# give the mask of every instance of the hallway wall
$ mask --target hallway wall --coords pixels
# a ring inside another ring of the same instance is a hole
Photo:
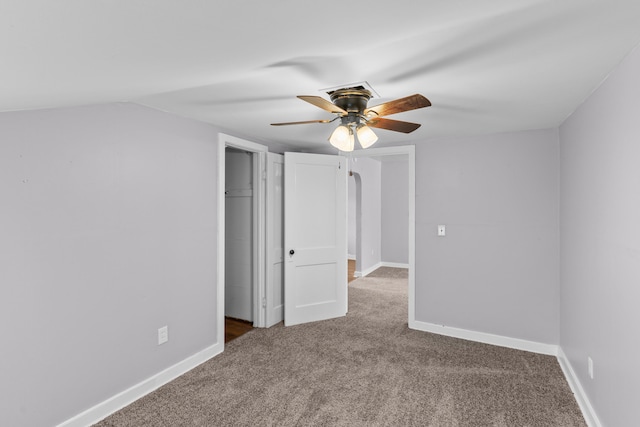
[[[383,160],[381,164],[381,261],[389,263],[408,264],[409,260],[408,249],[408,159],[391,161]]]
[[[361,253],[356,253],[357,261],[357,271],[361,272],[365,272],[380,263],[381,259],[381,166],[379,161],[367,158],[357,158],[351,163],[351,167],[354,173],[359,174],[362,183],[361,216],[356,222],[359,220],[361,229]]]

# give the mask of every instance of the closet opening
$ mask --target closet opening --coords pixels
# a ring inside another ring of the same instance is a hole
[[[255,214],[254,179],[257,157],[254,153],[231,147],[225,147],[225,275],[224,279],[225,287],[225,300],[224,304],[225,324],[225,342],[238,337],[253,328],[255,317],[254,313],[255,247]]]

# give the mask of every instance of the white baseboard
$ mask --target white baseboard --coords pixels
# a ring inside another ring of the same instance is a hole
[[[354,271],[354,277],[363,277],[368,275],[374,271],[381,267],[407,268],[409,268],[408,264],[397,263],[387,262],[380,262],[363,271]]]
[[[486,333],[451,327],[413,320],[409,325],[409,328],[427,332],[489,344],[532,352],[542,354],[557,356],[558,352],[558,345],[547,344]]]
[[[381,263],[378,263],[363,271],[358,271],[354,272],[354,277],[364,277],[371,273],[377,269],[382,266]]]
[[[77,415],[61,423],[56,427],[82,427],[89,426],[96,423],[110,415],[160,387],[208,360],[221,353],[224,348],[223,344],[218,343],[203,350],[135,385],[123,391]]]
[[[599,420],[573,368],[561,347],[559,347],[557,356],[560,366],[581,410],[586,422],[589,427],[601,427],[602,425]]]
[[[363,271],[354,271],[354,277],[363,277],[368,275],[374,271],[381,267],[406,268],[409,268],[409,264],[398,263],[386,262],[380,262]]]
[[[384,261],[380,263],[380,266],[386,267],[399,268],[409,268],[409,264],[408,263],[404,263],[386,262]]]
[[[354,255],[348,254],[347,256],[348,260],[356,260],[356,256]]]

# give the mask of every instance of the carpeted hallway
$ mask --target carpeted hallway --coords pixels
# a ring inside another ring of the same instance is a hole
[[[407,326],[407,278],[388,278],[396,272],[389,272],[377,278],[375,274],[351,282],[349,286],[349,314],[342,318],[285,328],[279,325],[269,329],[255,329],[229,343],[223,353],[97,424],[102,427],[111,426],[513,426],[585,426],[581,413],[554,357],[514,350],[409,330]]]

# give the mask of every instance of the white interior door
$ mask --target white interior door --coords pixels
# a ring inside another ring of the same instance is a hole
[[[347,311],[347,166],[345,157],[302,153],[285,153],[285,168],[284,172],[285,192],[285,320],[286,326],[344,316]]]
[[[284,320],[284,197],[284,156],[272,153],[267,153],[266,176],[266,219],[267,223],[266,230],[266,266],[267,270],[266,277],[265,307],[266,311],[266,327],[270,327]]]

